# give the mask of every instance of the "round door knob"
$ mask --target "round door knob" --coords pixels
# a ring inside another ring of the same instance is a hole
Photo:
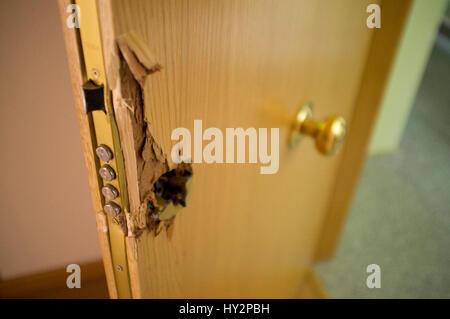
[[[328,155],[334,155],[343,143],[346,135],[346,120],[341,116],[329,116],[324,120],[319,122],[312,119],[312,105],[308,102],[300,108],[296,116],[291,136],[291,145],[294,146],[298,144],[305,135],[314,138],[316,147],[321,154]]]

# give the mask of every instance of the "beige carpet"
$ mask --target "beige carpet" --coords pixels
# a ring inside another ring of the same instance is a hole
[[[317,267],[322,281],[330,297],[339,298],[450,298],[450,56],[442,49],[435,47],[433,51],[414,105],[399,151],[393,154],[370,157],[366,163],[362,178],[337,255],[333,260]],[[373,263],[381,266],[381,289],[369,289],[366,285],[366,266]]]

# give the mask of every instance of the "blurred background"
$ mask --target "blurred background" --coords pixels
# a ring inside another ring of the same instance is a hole
[[[317,266],[325,290],[331,298],[450,298],[450,201],[449,197],[450,159],[450,14],[447,0],[414,0],[380,111],[363,174],[336,258]],[[91,278],[92,297],[106,297],[107,293],[84,163],[57,5],[53,0],[21,1],[0,1],[0,67],[4,75],[0,80],[0,143],[1,147],[0,188],[0,298],[18,282],[31,284],[36,273],[51,278],[65,272],[65,266],[74,263],[83,265]],[[360,270],[373,263],[380,265],[382,272],[382,289],[368,289],[365,285],[367,274]],[[46,294],[36,287],[36,296],[54,296],[54,292]]]
[[[447,1],[429,1],[415,0],[413,4],[380,111],[378,121],[373,134],[368,156],[353,205],[348,218],[336,257],[329,262],[317,267],[329,295],[335,298],[450,298],[450,98],[450,9]],[[366,284],[367,273],[360,271],[370,264],[378,264],[381,269],[381,289],[367,289]]]

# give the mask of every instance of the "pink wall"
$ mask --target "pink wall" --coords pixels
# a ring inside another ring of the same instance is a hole
[[[60,20],[56,0],[11,0],[0,2],[0,182],[0,275],[2,280],[36,272],[63,267],[71,263],[83,263],[100,259],[100,250],[96,233],[94,213],[91,205],[87,179],[66,60]]]

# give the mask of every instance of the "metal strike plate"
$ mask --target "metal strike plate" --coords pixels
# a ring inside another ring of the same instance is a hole
[[[114,284],[110,285],[110,290],[114,289],[118,298],[131,298],[132,296],[126,248],[126,241],[127,229],[125,212],[129,211],[123,155],[121,149],[120,140],[109,93],[103,54],[103,49],[98,11],[98,2],[90,0],[75,0],[74,2],[79,6],[82,13],[82,19],[80,19],[80,26],[78,30],[84,65],[84,74],[87,79],[82,88],[82,92],[85,112],[88,116],[92,137],[92,144],[97,147],[105,146],[109,148],[96,151],[100,159],[96,164],[100,174],[106,173],[101,177],[106,178],[99,184],[100,188],[110,185],[114,187],[114,191],[107,195],[114,199],[115,206],[107,201],[105,211],[117,216],[113,217],[107,216],[109,252],[112,258],[104,265],[114,272]]]

